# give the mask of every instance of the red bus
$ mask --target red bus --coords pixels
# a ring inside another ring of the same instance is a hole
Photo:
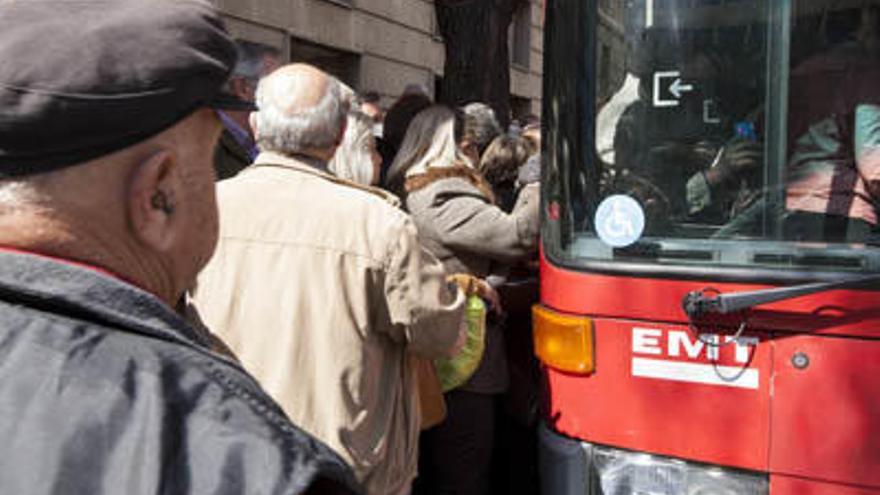
[[[880,194],[880,6],[869,0],[547,0],[545,39],[543,229],[540,303],[533,311],[535,351],[543,366],[544,404],[538,450],[543,494],[880,494],[880,233],[877,208]]]

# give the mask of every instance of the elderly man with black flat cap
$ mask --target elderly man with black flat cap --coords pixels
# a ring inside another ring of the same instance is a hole
[[[236,361],[215,351],[209,335],[190,326],[174,309],[214,250],[218,230],[211,156],[222,126],[214,110],[242,108],[242,103],[220,91],[235,62],[235,48],[209,2],[193,0],[0,0],[0,439],[0,492],[26,494],[134,494],[177,493],[246,494],[351,493],[356,490],[350,471],[333,452],[295,426]]]

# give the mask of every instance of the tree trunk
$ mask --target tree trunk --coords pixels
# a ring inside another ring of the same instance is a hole
[[[435,4],[438,23],[445,45],[446,56],[443,82],[440,89],[440,101],[451,106],[457,106],[477,101],[489,104],[495,111],[500,123],[506,129],[510,115],[510,85],[508,39],[508,29],[515,9],[529,0],[436,0]]]

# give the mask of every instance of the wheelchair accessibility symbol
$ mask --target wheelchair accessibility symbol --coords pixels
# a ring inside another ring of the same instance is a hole
[[[595,225],[598,236],[606,244],[613,247],[625,247],[631,245],[639,239],[644,231],[645,223],[644,213],[639,203],[629,196],[621,195],[615,195],[607,198],[601,202],[595,216]]]

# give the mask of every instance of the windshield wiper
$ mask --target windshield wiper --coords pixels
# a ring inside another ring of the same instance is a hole
[[[822,282],[770,289],[722,294],[707,290],[689,292],[682,300],[682,306],[684,311],[692,320],[710,313],[721,314],[728,314],[757,306],[831,290],[859,287],[880,282],[880,275],[870,275],[833,282]]]

